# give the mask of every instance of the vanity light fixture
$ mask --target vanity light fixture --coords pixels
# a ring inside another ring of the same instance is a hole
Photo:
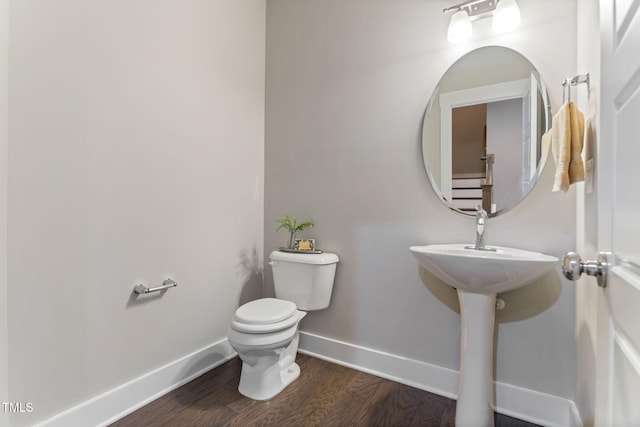
[[[467,11],[460,9],[452,15],[447,34],[448,41],[452,43],[461,43],[470,39],[472,35],[472,25]]]
[[[493,17],[492,26],[493,30],[497,32],[502,32],[509,31],[517,27],[520,23],[520,10],[515,0],[471,0],[448,8],[443,9],[443,13],[454,12],[449,25],[447,35],[447,39],[452,43],[460,43],[470,40],[472,33],[472,22],[486,18]]]
[[[497,4],[492,22],[492,29],[496,32],[506,32],[515,29],[521,22],[520,10],[515,0],[500,0]]]

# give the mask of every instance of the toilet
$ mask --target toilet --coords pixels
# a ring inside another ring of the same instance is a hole
[[[300,368],[295,362],[299,340],[298,324],[308,312],[327,308],[330,302],[338,256],[332,253],[311,254],[287,252],[275,250],[270,255],[276,298],[263,298],[246,303],[236,310],[228,331],[228,338],[231,345],[237,352],[243,363],[238,390],[241,394],[255,400],[267,400],[273,398],[300,375]]]

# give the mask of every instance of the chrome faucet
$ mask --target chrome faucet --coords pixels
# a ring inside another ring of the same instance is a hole
[[[480,204],[475,207],[476,211],[476,237],[475,246],[469,246],[465,248],[472,249],[490,251],[495,251],[496,249],[485,246],[486,230],[486,221],[488,217],[487,213]]]

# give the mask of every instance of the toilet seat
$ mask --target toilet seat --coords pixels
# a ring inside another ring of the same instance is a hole
[[[231,323],[231,328],[236,331],[251,334],[265,334],[279,331],[290,328],[296,325],[300,318],[300,313],[293,302],[271,298],[262,298],[245,304],[238,308]]]
[[[228,331],[228,337],[229,341],[238,352],[261,351],[286,347],[294,337],[297,331],[297,325],[290,326],[292,327],[269,333],[250,333],[237,331],[231,326]]]

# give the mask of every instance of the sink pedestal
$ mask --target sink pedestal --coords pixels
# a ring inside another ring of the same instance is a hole
[[[460,369],[455,422],[455,427],[494,427],[494,411],[493,362],[493,353],[496,293],[475,293],[457,290],[461,312],[461,338]]]

